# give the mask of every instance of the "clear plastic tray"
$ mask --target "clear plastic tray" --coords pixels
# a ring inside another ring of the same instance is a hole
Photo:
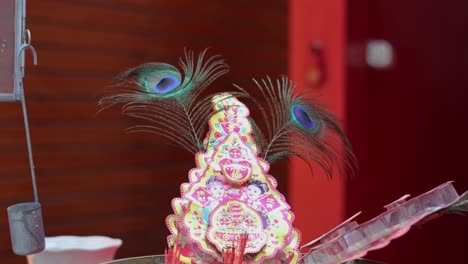
[[[369,251],[378,249],[384,247],[389,244],[391,240],[401,236],[408,232],[412,225],[417,223],[426,217],[436,212],[449,207],[455,203],[461,198],[456,191],[451,181],[447,182],[423,194],[407,201],[408,194],[395,201],[385,206],[387,211],[376,217],[360,225],[353,221],[347,220],[323,236],[305,245],[316,245],[303,257],[304,263],[318,263],[323,264],[330,263],[344,263],[363,256]]]

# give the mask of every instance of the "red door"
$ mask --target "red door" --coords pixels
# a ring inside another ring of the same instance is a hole
[[[363,209],[363,214],[360,219],[366,220],[380,213],[384,205],[407,193],[416,196],[446,181],[455,180],[455,187],[460,193],[468,189],[468,21],[468,2],[463,0],[444,1],[440,0],[385,1],[357,0],[348,2],[348,25],[347,110],[347,128],[360,164],[360,169],[356,177],[348,181],[346,192],[347,216]],[[425,224],[421,229],[415,228],[403,237],[394,241],[386,248],[372,253],[367,257],[390,263],[467,263],[468,235],[468,217],[449,215]],[[377,70],[365,64],[365,46],[369,39],[384,39],[392,44],[395,52],[395,60],[392,68]]]

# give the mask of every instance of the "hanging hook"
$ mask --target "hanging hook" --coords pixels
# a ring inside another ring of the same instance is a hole
[[[35,49],[31,44],[32,37],[29,29],[26,29],[24,33],[23,40],[23,45],[19,48],[17,56],[18,58],[19,59],[22,53],[25,49],[30,49],[33,56],[33,61],[34,65],[37,65],[37,54]]]
[[[33,56],[33,64],[36,65],[37,65],[37,54],[35,48],[30,44],[24,44],[19,48],[18,53],[18,57],[20,57],[20,56],[25,49],[30,49]]]

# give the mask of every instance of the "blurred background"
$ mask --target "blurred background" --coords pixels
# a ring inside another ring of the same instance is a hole
[[[331,0],[184,1],[180,0],[28,0],[26,25],[32,31],[32,43],[38,52],[39,66],[33,67],[28,57],[25,81],[25,91],[28,104],[33,150],[46,235],[103,235],[120,238],[125,241],[115,257],[120,258],[162,253],[166,244],[165,217],[171,213],[170,200],[179,195],[179,185],[186,180],[188,171],[195,166],[193,155],[164,144],[166,140],[150,134],[125,134],[125,128],[134,124],[134,120],[123,117],[116,107],[97,115],[97,100],[118,73],[145,62],[158,61],[176,64],[185,47],[197,51],[211,46],[210,54],[222,54],[231,68],[230,73],[213,83],[217,90],[228,90],[233,83],[248,86],[251,78],[287,74],[302,88],[313,89],[339,117],[349,136],[359,162],[359,169],[353,178],[328,180],[318,173],[311,176],[304,164],[294,159],[273,165],[271,174],[279,179],[279,184],[296,214],[296,226],[303,232],[303,242],[310,241],[358,211],[364,211],[357,221],[363,222],[379,214],[385,205],[407,193],[416,196],[446,181],[454,180],[459,193],[468,189],[468,125],[467,121],[468,45],[468,1],[416,0],[411,1]],[[26,263],[26,259],[12,254],[6,209],[9,205],[33,200],[22,115],[21,104],[1,102],[0,108],[0,206],[5,209],[0,211],[0,264]],[[450,215],[416,228],[384,249],[368,254],[369,258],[391,263],[466,263],[467,218]]]

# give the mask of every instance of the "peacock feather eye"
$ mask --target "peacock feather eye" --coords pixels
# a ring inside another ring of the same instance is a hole
[[[179,86],[181,82],[176,76],[167,75],[158,82],[154,84],[152,88],[155,93],[160,94],[166,94],[172,91],[178,87],[180,87]]]
[[[293,112],[294,116],[299,123],[303,126],[307,128],[311,129],[315,127],[315,123],[313,120],[313,119],[305,109],[299,106],[295,106],[297,107],[294,107]]]

